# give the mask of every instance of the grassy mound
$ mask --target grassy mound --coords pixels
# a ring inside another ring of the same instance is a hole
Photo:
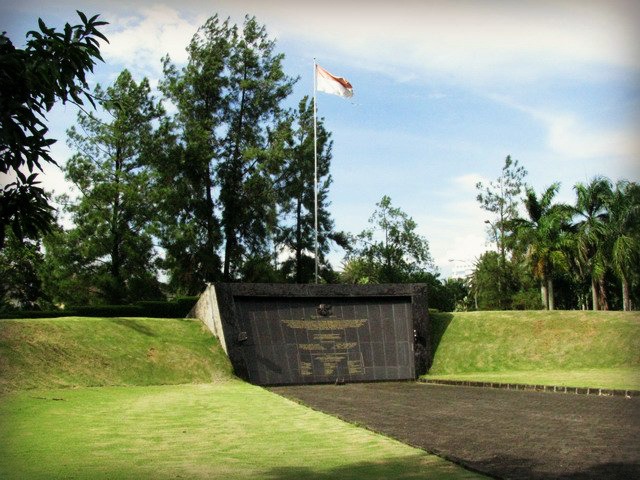
[[[639,312],[543,311],[513,312],[479,312],[437,313],[432,315],[434,362],[428,376],[442,378],[483,379],[497,382],[502,374],[517,372],[550,372],[549,382],[538,375],[538,383],[553,383],[553,377],[563,377],[562,372],[592,372],[594,378],[618,372],[628,377],[640,372],[640,316]],[[506,379],[515,383],[537,383],[528,379],[529,375],[524,373],[518,381]],[[589,383],[589,373],[584,377],[572,374],[579,384]]]
[[[58,478],[125,479],[223,478],[233,480],[264,478],[291,480],[303,478],[326,479],[461,479],[482,478],[440,458],[302,406],[232,377],[230,363],[214,337],[196,320],[128,318],[69,318],[0,321],[0,478],[32,480]]]
[[[101,318],[67,317],[55,319],[0,320],[0,392],[25,389],[91,386],[112,386],[205,383],[232,377],[231,365],[216,340],[198,320],[131,318]]]
[[[455,480],[484,478],[425,452],[294,403],[263,389],[236,380],[214,384],[132,387],[113,387],[14,392],[4,396],[0,406],[0,478],[27,480],[60,478],[91,479],[215,479],[238,480],[268,479],[363,480],[393,479],[406,480]]]

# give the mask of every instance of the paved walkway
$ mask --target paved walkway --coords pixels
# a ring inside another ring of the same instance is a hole
[[[542,392],[410,383],[363,384],[274,387],[273,391],[349,421],[358,423],[476,470],[498,478],[530,479],[640,479],[640,397],[629,398],[613,396],[571,395]]]

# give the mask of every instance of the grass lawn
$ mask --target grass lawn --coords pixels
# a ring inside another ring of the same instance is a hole
[[[212,478],[239,479],[459,479],[480,477],[437,457],[299,405],[262,389],[234,379],[228,359],[217,341],[198,320],[72,317],[51,319],[0,320],[0,479],[208,479]]]
[[[299,405],[258,387],[231,380],[215,384],[34,390],[5,393],[0,399],[0,478],[15,479],[90,478],[95,479],[173,479],[177,478],[272,479],[286,480],[311,479],[457,479],[481,477],[437,457]]]
[[[426,378],[532,384],[621,389],[640,389],[640,312],[540,311],[498,312],[437,313],[432,315],[434,362]]]
[[[48,319],[0,320],[0,392],[24,389],[91,386],[161,385],[166,384],[207,383],[232,377],[232,368],[217,339],[213,337],[200,321],[191,319],[106,318],[64,317]]]
[[[544,371],[519,371],[497,372],[481,372],[440,375],[426,375],[423,377],[429,379],[456,380],[520,384],[553,385],[557,386],[603,388],[607,389],[640,390],[640,369],[620,368],[606,369],[566,370]]]

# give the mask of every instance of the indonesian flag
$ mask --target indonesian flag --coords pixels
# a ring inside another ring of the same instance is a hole
[[[344,78],[335,76],[330,73],[319,65],[316,65],[316,78],[317,90],[323,92],[340,96],[345,98],[349,98],[353,96],[353,86]]]

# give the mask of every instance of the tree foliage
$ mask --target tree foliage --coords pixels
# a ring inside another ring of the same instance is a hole
[[[511,156],[507,156],[500,175],[495,181],[491,181],[488,186],[479,181],[476,185],[478,193],[476,198],[481,208],[493,214],[494,218],[493,222],[489,220],[484,221],[490,226],[488,230],[496,244],[500,255],[500,263],[501,267],[497,272],[497,286],[505,291],[500,297],[506,300],[508,298],[507,291],[507,284],[509,280],[507,276],[507,249],[513,248],[512,239],[509,235],[511,231],[508,224],[518,217],[518,207],[520,200],[520,195],[525,185],[524,179],[527,174],[526,169],[519,164],[518,160],[512,160]],[[501,308],[508,308],[505,303]]]
[[[557,303],[562,308],[604,309],[615,308],[630,310],[640,295],[640,190],[635,182],[620,181],[614,186],[605,176],[598,176],[587,182],[574,185],[575,205],[553,203],[560,186],[555,182],[538,196],[532,188],[525,186],[524,208],[527,214],[526,218],[515,217],[492,224],[499,245],[500,230],[496,226],[502,224],[505,230],[504,248],[512,254],[503,260],[499,247],[497,264],[485,254],[478,263],[472,279],[472,292],[477,296],[480,290],[482,270],[494,271],[487,276],[488,283],[482,288],[486,291],[497,290],[493,296],[503,299],[501,308],[535,308],[530,286],[531,280],[536,279],[540,285],[542,304],[545,308],[553,309]],[[486,308],[496,308],[494,298],[481,303]],[[509,291],[510,276],[515,282],[515,291]],[[498,278],[497,286],[492,287],[489,278]],[[528,273],[522,269],[526,265]]]
[[[611,196],[611,184],[608,178],[602,177],[596,177],[587,184],[577,183],[574,187],[576,194],[576,203],[573,210],[574,214],[575,244],[575,263],[581,277],[591,280],[592,304],[594,310],[603,309],[608,310],[606,290],[604,286],[604,278],[607,267],[605,240],[609,213],[607,209],[607,201]]]
[[[0,250],[0,301],[0,311],[9,311],[23,309],[35,310],[40,308],[48,303],[44,294],[40,269],[43,261],[43,255],[41,251],[39,242],[30,240],[19,240],[10,230],[7,235],[7,241],[4,249]]]
[[[494,214],[495,221],[489,223],[490,234],[495,238],[499,252],[504,260],[507,247],[509,229],[508,226],[509,222],[518,216],[518,208],[521,199],[520,195],[525,187],[526,169],[516,160],[512,160],[511,156],[507,156],[500,175],[495,181],[491,181],[488,186],[479,181],[476,185],[478,193],[476,198],[482,209]]]
[[[632,310],[632,290],[634,285],[636,291],[640,290],[640,232],[640,186],[634,182],[624,181],[619,181],[606,200],[607,209],[609,213],[608,222],[606,226],[606,234],[605,247],[611,268],[621,283],[623,310]]]
[[[53,220],[53,210],[45,193],[38,185],[36,170],[42,170],[43,163],[57,164],[49,154],[50,146],[56,141],[48,136],[46,116],[58,100],[83,105],[84,100],[94,103],[88,89],[86,73],[92,72],[96,61],[102,61],[99,49],[99,40],[108,41],[98,28],[108,23],[98,20],[98,15],[89,18],[78,10],[81,23],[73,26],[67,23],[61,32],[47,26],[42,20],[38,20],[39,31],[28,31],[25,49],[16,48],[4,31],[0,36],[0,148],[0,172],[6,174],[13,173],[17,178],[0,192],[0,249],[4,246],[6,227],[10,226],[18,238],[34,238],[43,233],[50,231]],[[29,172],[28,177],[23,170],[24,166]]]
[[[306,96],[299,103],[297,111],[287,117],[278,130],[283,137],[282,145],[283,165],[277,187],[280,220],[276,239],[278,247],[286,252],[293,252],[292,256],[283,262],[282,268],[286,276],[291,278],[297,283],[314,282],[315,259],[314,192],[314,138],[313,105]],[[345,235],[334,231],[334,225],[329,212],[329,188],[332,182],[330,167],[332,143],[323,123],[323,119],[317,119],[317,153],[318,203],[317,215],[318,231],[318,251],[320,276],[331,275],[331,268],[326,258],[332,240],[346,248]]]
[[[275,42],[269,39],[265,28],[252,17],[246,17],[241,27],[213,16],[201,27],[190,43],[188,65],[179,71],[167,57],[164,61],[165,78],[160,88],[178,107],[175,123],[178,127],[182,160],[178,162],[173,177],[178,179],[183,197],[171,196],[163,206],[165,211],[173,211],[176,220],[163,237],[163,242],[174,266],[184,275],[191,270],[193,278],[211,281],[220,277],[216,269],[206,269],[203,261],[215,267],[220,263],[218,248],[223,248],[222,277],[229,281],[241,275],[243,262],[267,256],[273,245],[273,234],[277,220],[275,182],[280,173],[282,157],[274,153],[274,132],[282,114],[280,103],[289,95],[295,80],[285,75],[282,68],[283,55],[275,53]],[[177,257],[179,248],[175,248],[174,239],[184,239],[181,249],[192,253],[180,262]],[[159,173],[161,183],[167,181],[167,171]],[[197,232],[203,232],[204,238],[199,238]]]
[[[376,205],[376,209],[369,220],[371,228],[364,230],[354,238],[354,247],[347,259],[344,275],[345,280],[351,283],[389,283],[410,281],[421,272],[433,267],[428,240],[416,232],[417,226],[416,222],[403,211],[392,205],[390,197],[385,195]]]
[[[149,203],[150,175],[148,169],[149,157],[155,153],[157,137],[153,124],[164,115],[163,109],[152,99],[148,81],[144,78],[138,85],[125,69],[110,87],[103,89],[99,84],[93,92],[105,113],[106,119],[81,112],[77,116],[80,129],[72,128],[68,131],[69,143],[78,152],[68,160],[65,168],[66,176],[80,191],[79,199],[67,200],[66,210],[71,213],[75,225],[74,229],[63,237],[71,246],[80,241],[79,249],[73,249],[80,253],[70,275],[81,275],[88,286],[99,292],[95,296],[113,304],[142,299],[158,291],[153,246],[150,227],[154,219],[153,206]]]
[[[555,272],[567,271],[569,267],[567,251],[570,242],[568,228],[571,215],[570,207],[562,204],[554,204],[553,200],[559,190],[560,184],[555,182],[538,197],[532,187],[526,187],[526,194],[523,202],[528,215],[527,219],[517,218],[511,222],[510,227],[514,232],[516,246],[523,254],[530,268],[534,278],[540,282],[542,303],[546,309],[554,310],[554,296],[553,281]]]

